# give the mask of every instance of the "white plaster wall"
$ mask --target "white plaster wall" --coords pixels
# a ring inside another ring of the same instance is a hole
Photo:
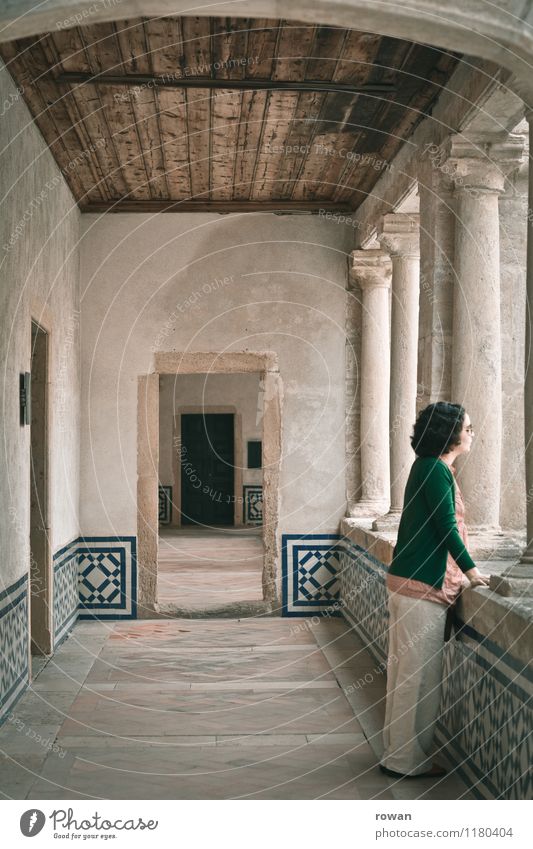
[[[26,573],[29,566],[30,428],[19,425],[19,373],[30,371],[31,347],[31,318],[51,323],[50,376],[50,402],[53,412],[49,436],[50,516],[52,553],[78,535],[79,473],[79,270],[78,240],[80,216],[71,194],[4,65],[0,63],[0,195],[2,202],[0,221],[0,360],[1,448],[3,472],[0,476],[0,535],[3,553],[0,568],[0,590]]]
[[[210,375],[182,375],[175,377],[168,374],[160,377],[159,434],[159,479],[161,484],[173,485],[172,459],[173,455],[173,427],[174,417],[181,408],[187,406],[203,407],[220,406],[233,406],[238,414],[242,415],[242,455],[235,458],[235,463],[241,467],[243,472],[243,484],[262,484],[262,469],[247,469],[247,440],[261,440],[262,436],[260,382],[259,374],[212,374]]]
[[[136,408],[137,376],[152,371],[153,350],[216,351],[271,350],[277,352],[284,389],[280,530],[287,532],[336,531],[345,510],[345,467],[344,398],[345,372],[345,292],[348,254],[353,246],[353,228],[316,216],[172,214],[147,215],[119,213],[105,216],[83,215],[81,258],[82,288],[82,480],[81,519],[84,534],[136,534]]]

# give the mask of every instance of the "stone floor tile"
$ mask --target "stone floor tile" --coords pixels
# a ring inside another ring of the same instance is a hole
[[[439,787],[392,782],[379,772],[384,685],[383,674],[361,688],[349,687],[376,665],[360,641],[341,621],[326,620],[312,629],[296,631],[293,622],[273,617],[238,620],[150,620],[109,623],[80,623],[60,649],[53,665],[47,664],[16,706],[16,715],[28,726],[53,735],[60,752],[41,751],[36,754],[29,743],[18,738],[16,728],[0,729],[0,741],[20,754],[0,775],[0,794],[29,799],[135,798],[204,799],[268,798],[293,799],[408,799],[413,792],[427,798],[457,798],[469,789],[453,774]],[[79,648],[80,665],[78,669],[76,643],[93,634],[101,638],[97,655],[87,660]],[[328,659],[337,656],[333,671]]]

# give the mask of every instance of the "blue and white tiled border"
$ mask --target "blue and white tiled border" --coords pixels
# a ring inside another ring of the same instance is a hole
[[[87,619],[102,618],[109,619],[136,618],[137,570],[136,537],[105,537],[77,538],[54,554],[54,648],[69,634],[77,619]]]
[[[436,736],[437,742],[446,748],[458,772],[478,798],[529,799],[533,797],[533,778],[530,767],[533,762],[533,673],[531,669],[496,643],[467,624],[463,624],[456,636],[445,644],[444,658],[442,710]],[[383,564],[351,540],[344,539],[341,548],[339,578],[343,613],[378,661],[383,661],[387,655],[388,627],[387,594],[385,583],[386,570]]]
[[[282,539],[282,612],[284,616],[300,616],[315,615],[327,611],[329,615],[337,615],[336,607],[339,601],[338,573],[340,565],[341,537],[335,534],[309,534],[305,535],[291,534],[283,534]]]
[[[29,681],[29,622],[28,599],[28,579],[25,575],[2,591],[0,595],[0,722],[6,717],[11,708],[28,685]]]
[[[78,581],[78,554],[77,550],[78,538],[54,553],[53,562],[53,619],[54,649],[58,646],[66,637],[74,625],[78,615],[79,602]]]
[[[533,799],[533,734],[533,671],[488,638],[467,624],[463,624],[458,638],[447,643],[444,658],[442,714],[438,728],[437,740],[452,750],[465,778],[474,791],[485,798]]]
[[[254,485],[248,484],[243,486],[243,499],[244,515],[243,519],[245,524],[262,524],[263,520],[263,487],[260,485]]]
[[[159,524],[170,524],[172,513],[172,486],[168,485],[159,485],[158,490],[158,518]]]
[[[137,616],[137,562],[136,537],[130,536],[118,537],[87,537],[79,539],[77,548],[78,562],[80,619],[131,619]]]

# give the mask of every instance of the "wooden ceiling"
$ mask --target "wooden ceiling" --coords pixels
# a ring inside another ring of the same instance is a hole
[[[82,210],[144,211],[233,210],[354,209],[363,201],[390,160],[433,104],[455,67],[459,57],[415,43],[334,27],[261,19],[186,17],[129,20],[61,30],[0,45],[0,52]]]

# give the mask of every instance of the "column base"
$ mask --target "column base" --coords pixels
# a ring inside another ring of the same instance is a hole
[[[372,531],[382,531],[388,533],[393,533],[397,531],[399,526],[401,515],[401,510],[391,510],[385,515],[380,517],[373,521],[372,526]]]
[[[373,519],[387,513],[388,509],[388,504],[383,502],[373,501],[360,501],[350,505],[347,518],[352,518]]]

